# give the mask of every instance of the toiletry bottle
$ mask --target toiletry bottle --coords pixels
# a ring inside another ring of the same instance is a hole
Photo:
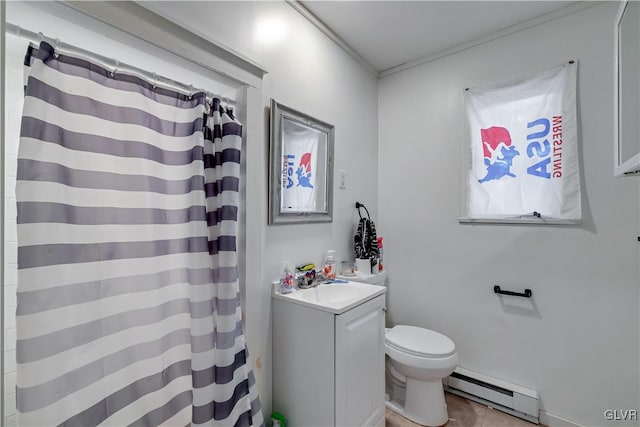
[[[379,251],[379,255],[378,270],[380,272],[384,271],[383,258],[383,237],[378,237],[377,240],[378,247]]]
[[[331,280],[336,278],[336,267],[335,254],[335,250],[328,250],[323,265],[323,273],[326,279]]]
[[[282,271],[280,279],[280,294],[286,294],[291,293],[293,290],[295,280],[294,276],[294,272],[290,262],[287,261],[283,263]]]

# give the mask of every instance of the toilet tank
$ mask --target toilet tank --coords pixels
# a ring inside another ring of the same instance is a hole
[[[387,276],[386,271],[384,271],[377,274],[361,275],[356,274],[355,276],[339,276],[340,279],[348,280],[348,281],[364,283],[372,284],[381,286],[385,286]]]

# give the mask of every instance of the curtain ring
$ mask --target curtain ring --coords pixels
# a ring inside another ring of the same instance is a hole
[[[58,51],[60,43],[60,41],[57,37],[54,41],[53,54],[54,58],[57,59],[59,58],[59,54]]]
[[[119,62],[117,59],[114,59],[114,64],[115,62],[114,68],[112,72],[110,72],[110,75],[112,78],[116,76],[114,75],[118,72]]]

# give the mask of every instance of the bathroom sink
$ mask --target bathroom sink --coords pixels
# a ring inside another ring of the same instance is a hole
[[[292,293],[286,294],[274,293],[274,298],[288,301],[335,314],[340,314],[373,298],[386,292],[387,287],[363,283],[349,282],[347,283],[341,283],[321,284],[315,287],[307,289],[295,289]]]
[[[319,286],[309,289],[301,294],[302,299],[319,304],[338,304],[347,301],[360,298],[361,293],[367,291],[362,289],[358,289],[352,286],[333,286],[329,285]]]

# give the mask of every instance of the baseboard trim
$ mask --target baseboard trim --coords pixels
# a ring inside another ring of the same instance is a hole
[[[540,424],[550,427],[587,427],[574,421],[569,420],[546,412],[541,410],[539,414],[540,414],[539,419]]]

